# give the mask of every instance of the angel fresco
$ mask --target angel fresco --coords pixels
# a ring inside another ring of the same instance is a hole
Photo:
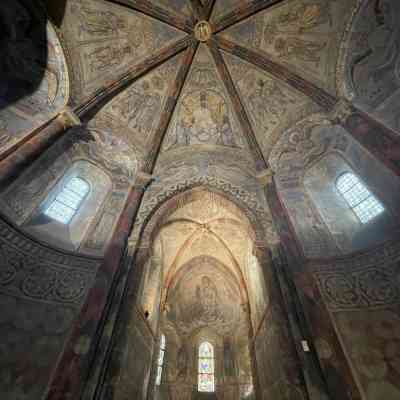
[[[152,90],[150,83],[148,81],[144,81],[139,87],[133,87],[124,98],[113,104],[112,109],[116,111],[124,119],[128,121],[129,127],[141,133],[145,134],[150,132],[154,123],[154,116],[159,114],[162,102],[160,94]]]
[[[331,16],[329,12],[329,7],[323,7],[319,4],[302,4],[300,3],[291,8],[286,12],[282,13],[278,18],[278,25],[289,34],[289,32],[302,33],[308,31],[327,22],[331,22]]]
[[[266,24],[264,31],[264,38],[267,43],[272,43],[276,36],[282,34],[296,35],[308,32],[311,30],[328,22],[332,26],[332,19],[329,6],[323,7],[319,4],[303,4],[299,3],[285,12],[283,12]]]
[[[294,37],[278,37],[275,42],[274,47],[276,51],[280,57],[289,58],[297,58],[307,62],[313,62],[318,64],[320,60],[320,51],[328,44],[325,42],[319,42],[306,40]]]
[[[254,118],[259,125],[263,126],[271,122],[275,123],[279,122],[279,118],[286,110],[288,105],[293,103],[296,101],[284,93],[275,81],[268,79],[257,79],[254,85],[252,83],[255,77],[251,76],[251,82],[249,79],[249,86],[254,86],[248,97],[251,111]]]
[[[114,45],[109,44],[97,48],[90,53],[86,55],[91,72],[102,71],[108,70],[110,68],[117,67],[124,62],[125,58],[132,55],[132,50],[131,46],[127,45],[120,45],[122,44]]]
[[[400,11],[400,5],[395,1],[382,1],[379,8],[374,9],[375,24],[374,28],[367,33],[366,40],[367,47],[364,52],[355,59],[351,67],[351,76],[353,85],[356,90],[357,94],[363,96],[368,103],[373,104],[378,100],[382,101],[382,86],[390,93],[396,86],[392,84],[394,76],[399,82],[400,70],[400,58],[399,54],[400,36],[400,29],[398,25],[396,17]]]
[[[121,31],[126,29],[127,25],[124,19],[109,11],[104,11],[92,8],[89,4],[85,2],[77,6],[76,12],[81,22],[80,25],[80,33],[85,32],[90,35],[97,36],[106,36],[117,35]]]

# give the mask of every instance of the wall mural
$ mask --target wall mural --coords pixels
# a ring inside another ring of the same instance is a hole
[[[81,1],[73,0],[68,2],[66,12],[61,29],[71,56],[74,60],[73,70],[75,79],[73,87],[73,101],[77,102],[91,95],[98,89],[114,81],[130,68],[142,61],[152,53],[183,37],[184,33],[155,20],[123,7],[97,0],[87,0]]]
[[[318,111],[318,106],[314,104],[307,98],[275,78],[243,61],[236,57],[228,54],[224,54],[224,58],[236,86],[241,96],[241,99],[246,109],[259,142],[266,158],[268,158],[270,151],[283,130],[298,120],[303,118],[310,113]]]
[[[352,257],[333,264],[322,264],[312,268],[314,277],[317,282],[325,304],[330,312],[345,351],[359,382],[365,400],[374,400],[380,398],[391,400],[399,399],[400,393],[399,379],[400,375],[399,353],[400,343],[400,296],[398,284],[399,280],[400,254],[398,243],[392,242],[376,250],[357,257]]]
[[[335,67],[341,38],[347,20],[351,14],[351,10],[356,4],[356,0],[341,0],[333,2],[328,0],[304,0],[300,2],[291,0],[265,12],[261,12],[247,20],[225,31],[222,35],[228,39],[243,45],[251,47],[258,51],[266,53],[287,66],[296,73],[320,87],[332,93],[336,93],[335,74]]]
[[[366,2],[357,15],[353,23],[346,47],[344,59],[345,71],[345,79],[342,90],[346,96],[352,99],[358,105],[386,123],[392,128],[400,131],[400,117],[397,105],[400,98],[400,57],[398,51],[400,43],[400,29],[397,23],[396,17],[400,12],[400,4],[394,0],[382,0],[374,2]]]
[[[19,233],[1,220],[0,226],[0,305],[3,311],[0,318],[0,397],[8,399],[19,399],[24,400],[41,398],[46,389],[52,371],[62,350],[69,331],[92,284],[99,264],[97,260],[66,255],[37,244]]]
[[[11,5],[5,5],[0,12],[0,16],[5,32],[5,46],[2,60],[0,64],[5,75],[0,88],[0,153],[8,149],[60,111],[66,104],[68,100],[68,74],[62,48],[56,33],[50,22],[46,22],[45,13],[40,7],[31,6],[27,7],[16,1]]]
[[[215,5],[214,8],[212,16],[212,20],[216,20],[220,18],[229,12],[236,7],[241,6],[245,6],[249,4],[251,2],[248,0],[218,0]]]
[[[304,171],[328,151],[333,148],[337,149],[347,142],[343,139],[344,131],[331,126],[329,122],[322,116],[315,115],[302,121],[284,133],[273,150],[269,160],[271,167],[276,173],[276,180],[278,191],[291,219],[292,224],[302,245],[305,256],[310,257],[327,256],[337,254],[338,249],[308,194],[304,191],[303,182]]]
[[[176,282],[169,290],[167,300],[169,307],[167,318],[175,324],[177,332],[181,335],[187,335],[198,329],[205,327],[213,329],[220,335],[229,335],[237,329],[239,324],[245,323],[246,319],[241,308],[241,296],[236,282],[228,275],[221,270],[216,259],[204,256],[194,259],[184,268],[185,270],[181,276],[176,278]]]
[[[172,82],[175,78],[182,60],[182,56],[178,55],[149,73],[144,77],[138,80],[104,107],[95,118],[94,124],[98,125],[118,133],[126,142],[136,146],[144,152],[148,145],[154,131],[157,127],[161,118],[162,110],[167,99],[169,87],[168,82]]]
[[[85,175],[91,181],[98,183],[99,193],[104,201],[98,204],[98,196],[93,199],[91,213],[84,218],[85,234],[82,240],[80,251],[91,254],[102,254],[119,215],[123,208],[128,191],[136,176],[138,162],[133,149],[122,140],[105,131],[93,130],[86,127],[79,127],[72,130],[45,153],[23,174],[0,194],[0,200],[3,212],[16,223],[27,228],[31,219],[37,214],[40,206],[62,178],[69,168],[82,160],[86,160]],[[37,232],[35,236],[42,237],[46,242],[46,237]],[[64,248],[66,244],[61,241],[58,245]],[[112,180],[112,187],[108,182]]]
[[[191,3],[186,0],[152,0],[151,2],[159,6],[175,13],[184,14],[188,16],[191,15],[191,9],[189,5]]]
[[[234,116],[226,93],[223,84],[220,80],[208,50],[204,45],[200,45],[179,100],[163,145],[163,151],[183,146],[203,144],[233,147],[242,147],[241,141],[235,132],[239,131],[238,124]]]
[[[271,167],[276,173],[276,181],[281,198],[290,216],[293,226],[302,245],[306,257],[320,257],[359,250],[388,239],[396,235],[395,224],[390,222],[391,217],[380,219],[364,226],[344,209],[334,186],[336,176],[346,170],[352,170],[360,176],[387,208],[390,215],[395,215],[398,211],[398,196],[391,193],[397,193],[400,181],[378,161],[372,157],[339,125],[333,125],[322,115],[316,114],[304,119],[284,133],[273,150],[269,160]],[[346,222],[337,221],[345,215],[349,218]],[[338,152],[341,156],[331,155]],[[326,203],[328,197],[330,204]]]

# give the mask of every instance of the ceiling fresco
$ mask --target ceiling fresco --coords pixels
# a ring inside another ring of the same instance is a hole
[[[0,62],[2,73],[6,78],[0,89],[0,153],[7,150],[62,110],[68,101],[68,74],[66,62],[60,42],[51,23],[47,23],[39,16],[34,14],[29,10],[18,4],[14,6],[18,11],[18,26],[4,25],[6,47],[3,53],[8,55]],[[31,25],[39,27],[35,31],[29,30]],[[8,21],[14,21],[17,17],[13,15]],[[0,13],[8,11],[6,6]],[[47,37],[47,46],[45,41],[42,36]],[[40,31],[39,26],[43,26],[43,32]]]
[[[265,156],[267,158],[282,131],[300,118],[318,110],[318,106],[305,96],[290,87],[259,68],[253,66],[249,63],[227,53],[223,53],[224,58],[251,122],[255,133]]]
[[[127,89],[113,99],[96,117],[96,124],[106,128],[116,133],[129,143],[143,152],[147,145],[152,133],[158,125],[168,95],[169,83],[174,81],[180,65],[182,61],[182,56],[178,55],[138,80]]]
[[[347,22],[357,0],[331,2],[326,0],[287,0],[258,3],[236,0],[218,0],[212,3],[178,0],[171,1],[159,0],[144,4],[132,0],[115,3],[102,0],[69,0],[62,30],[70,55],[74,59],[72,84],[73,102],[79,102],[114,82],[139,65],[144,65],[143,73],[104,107],[95,119],[119,136],[145,157],[157,128],[163,125],[162,153],[181,155],[195,148],[213,151],[224,148],[228,151],[243,149],[245,153],[259,155],[253,156],[257,170],[261,169],[262,157],[266,160],[282,132],[304,117],[320,110],[319,106],[311,100],[313,96],[295,85],[289,85],[283,71],[282,77],[257,63],[254,58],[259,54],[277,64],[277,70],[281,65],[320,88],[336,94],[336,64],[341,40]],[[189,71],[183,79],[178,73],[185,51],[190,46],[195,49],[188,66]],[[212,22],[204,25],[208,32],[203,43],[195,27],[199,12]],[[249,55],[236,50],[231,53],[221,41],[226,39],[253,52]],[[167,101],[173,82],[182,83],[183,88]],[[187,43],[179,46],[186,37]],[[169,52],[175,46],[177,50]]]
[[[345,78],[340,84],[344,95],[351,100],[358,106],[366,110],[396,131],[400,130],[400,121],[398,113],[398,104],[400,96],[400,75],[399,66],[400,58],[398,50],[400,43],[400,29],[397,18],[400,13],[400,2],[393,1],[382,1],[378,3],[366,2],[362,5],[360,12],[356,15],[352,24],[350,36],[346,46],[346,50],[342,67],[345,71],[341,71]]]
[[[249,47],[261,53],[265,53],[279,63],[284,65],[297,74],[333,94],[336,94],[335,72],[340,42],[348,19],[357,0],[341,0],[337,1],[323,0],[293,0],[281,2],[267,10],[263,11],[248,19],[224,31],[221,35],[226,38],[244,46]]]
[[[79,98],[85,97],[102,87],[113,82],[129,69],[138,64],[151,54],[159,50],[163,47],[185,36],[185,34],[170,26],[131,9],[100,0],[86,0],[82,1],[72,0],[68,2],[62,28],[63,34],[69,48],[70,54],[74,61],[73,70],[75,77],[75,95]]]
[[[229,98],[216,70],[215,65],[208,50],[205,45],[201,44],[195,57],[185,85],[183,89],[163,145],[163,151],[165,151],[179,147],[193,145],[206,145],[236,147],[243,147],[241,136],[237,133],[241,130],[232,109]]]
[[[177,13],[182,13],[187,16],[191,15],[191,11],[190,4],[191,3],[186,0],[154,0],[153,3],[170,11]]]
[[[230,276],[224,272],[224,266],[215,259],[211,257],[202,256],[202,257],[192,259],[190,263],[185,266],[182,273],[176,280],[170,289],[168,297],[168,302],[171,306],[168,311],[168,319],[175,321],[177,330],[181,334],[187,334],[202,327],[216,327],[218,334],[230,334],[235,327],[240,324],[242,318],[245,318],[240,307],[241,303],[241,297],[237,282]]]
[[[235,11],[235,7],[237,9],[243,7],[247,5],[252,2],[249,0],[220,0],[216,2],[216,3],[213,11],[211,20],[214,22],[223,17],[230,12]]]

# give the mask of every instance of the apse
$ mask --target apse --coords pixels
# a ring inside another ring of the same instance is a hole
[[[283,313],[283,305],[272,270],[272,258],[260,256],[254,230],[245,212],[237,205],[221,195],[200,187],[170,200],[163,207],[162,214],[158,213],[157,221],[148,221],[153,228],[150,252],[142,260],[143,264],[132,270],[130,279],[137,282],[137,293],[129,297],[124,310],[126,321],[117,346],[119,355],[112,379],[119,383],[113,386],[116,398],[123,398],[128,393],[139,395],[146,387],[153,399],[227,398],[240,399],[255,399],[258,394],[257,381],[263,380],[264,392],[272,394],[279,389],[271,383],[275,380],[269,375],[280,376],[282,389],[287,379],[292,379],[288,369],[295,373],[293,348],[291,346]],[[143,358],[140,365],[133,355],[140,349]]]
[[[1,0],[0,11],[0,400],[400,400],[400,113],[400,41],[399,0]]]

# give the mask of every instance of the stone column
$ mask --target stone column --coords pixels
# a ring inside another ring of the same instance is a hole
[[[8,184],[10,180],[18,176],[25,167],[29,165],[37,158],[60,137],[68,129],[74,126],[80,125],[80,120],[71,109],[66,108],[56,117],[47,124],[33,137],[23,144],[12,153],[0,162],[0,185]]]
[[[281,240],[281,246],[273,250],[273,260],[272,264],[283,300],[284,305],[297,354],[301,365],[306,387],[310,400],[327,400],[331,399],[325,379],[318,359],[315,352],[312,347],[312,341],[307,322],[303,313],[303,308],[301,303],[291,276],[291,269],[298,270],[303,266],[305,261],[285,211],[281,203],[278,195],[273,177],[271,176],[266,185],[266,196],[274,222]],[[303,345],[309,346],[309,351],[304,351]]]
[[[89,350],[98,349],[97,345],[102,336],[104,327],[107,321],[108,311],[112,304],[115,290],[114,286],[119,282],[116,275],[121,271],[120,266],[126,252],[128,239],[146,188],[151,180],[151,176],[144,173],[139,173],[125,203],[125,207],[120,216],[116,228],[104,257],[104,260],[99,269],[93,286],[78,317],[66,346],[62,357],[52,377],[52,382],[48,394],[47,399],[55,400],[80,398],[83,382],[87,379],[86,375],[94,355]]]

